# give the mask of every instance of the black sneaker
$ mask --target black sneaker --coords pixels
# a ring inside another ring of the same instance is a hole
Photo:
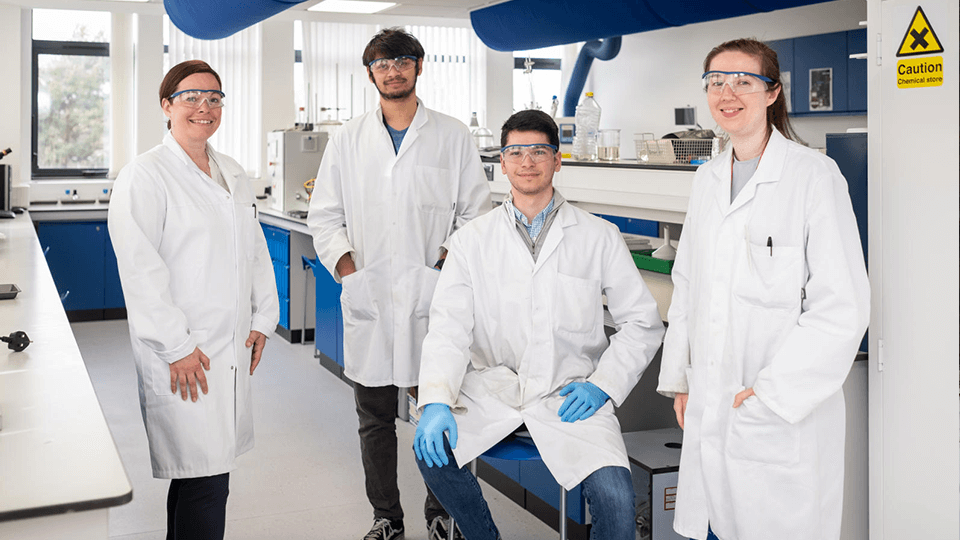
[[[450,540],[448,528],[450,522],[450,518],[445,518],[437,516],[428,522],[428,540]],[[465,540],[459,528],[455,525],[453,540]]]
[[[367,534],[363,538],[363,540],[403,540],[404,536],[404,530],[402,520],[392,521],[386,518],[377,518],[374,522],[373,526]]]

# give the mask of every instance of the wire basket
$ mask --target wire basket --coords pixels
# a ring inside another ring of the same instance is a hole
[[[722,150],[721,138],[714,137],[709,139],[657,139],[639,138],[635,139],[637,158],[640,163],[675,164],[681,165],[705,162],[717,156]]]

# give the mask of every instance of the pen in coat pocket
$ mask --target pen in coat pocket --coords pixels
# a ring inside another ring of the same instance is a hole
[[[772,258],[772,252],[773,244],[772,237],[769,237],[768,235],[767,243],[768,244],[766,244],[770,251],[770,255]]]

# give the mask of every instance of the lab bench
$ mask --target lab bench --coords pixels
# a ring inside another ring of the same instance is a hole
[[[307,343],[315,341],[316,314],[315,307],[316,298],[314,276],[302,262],[303,258],[315,259],[316,255],[305,219],[292,217],[281,212],[259,206],[259,217],[270,254],[277,286],[280,303],[280,319],[276,333],[291,343]]]
[[[102,412],[45,258],[29,212],[0,223],[0,274],[2,281],[16,284],[22,291],[13,299],[0,300],[0,334],[23,330],[33,342],[23,352],[15,352],[0,346],[0,480],[0,538],[32,539],[69,537],[80,540],[108,538],[108,509],[132,501],[132,488]]]

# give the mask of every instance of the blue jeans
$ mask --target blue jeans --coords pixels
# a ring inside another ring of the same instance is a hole
[[[440,467],[428,467],[422,460],[417,462],[424,480],[455,521],[467,540],[499,540],[500,536],[477,480],[467,467],[458,469],[447,440],[443,444],[450,464]],[[630,471],[624,467],[603,467],[590,475],[583,481],[583,492],[589,504],[593,519],[591,540],[635,540],[635,518],[634,495]]]

